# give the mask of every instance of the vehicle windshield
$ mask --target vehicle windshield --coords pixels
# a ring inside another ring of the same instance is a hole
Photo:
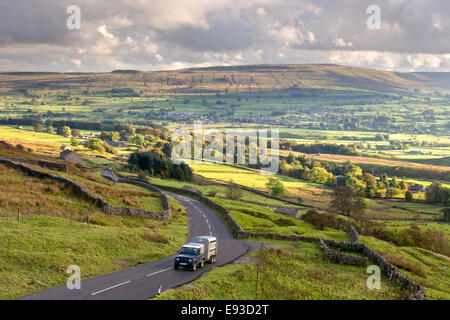
[[[180,251],[181,254],[198,254],[198,248],[186,247],[182,247]]]

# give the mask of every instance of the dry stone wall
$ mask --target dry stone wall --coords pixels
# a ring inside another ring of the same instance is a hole
[[[167,199],[163,197],[165,205],[165,210],[156,212],[152,212],[140,209],[113,206],[109,204],[101,198],[93,195],[89,192],[81,185],[66,178],[37,170],[1,157],[0,158],[0,162],[23,172],[28,176],[43,179],[50,179],[61,183],[67,187],[72,188],[75,192],[83,197],[88,201],[101,208],[102,211],[107,214],[114,214],[124,216],[134,216],[158,219],[169,219],[171,216],[170,206]],[[159,190],[161,194],[163,193]]]
[[[56,171],[64,172],[67,173],[68,171],[68,167],[66,163],[59,163],[41,160],[28,159],[22,158],[18,159],[12,158],[3,158],[11,161],[26,164],[36,165],[45,168]]]
[[[425,289],[413,281],[408,279],[399,272],[397,268],[388,262],[375,251],[359,241],[359,236],[356,230],[353,226],[349,225],[348,232],[352,242],[339,242],[334,240],[315,237],[309,237],[297,235],[259,232],[247,232],[239,225],[226,208],[219,205],[208,198],[190,191],[173,187],[163,186],[157,186],[161,189],[190,196],[198,199],[221,214],[227,222],[231,230],[237,239],[258,238],[292,241],[300,241],[313,243],[317,243],[324,251],[325,257],[332,261],[343,264],[351,264],[361,266],[366,266],[369,260],[380,266],[381,269],[389,275],[392,275],[391,280],[399,282],[403,287],[411,290],[410,300],[424,300],[427,298]],[[362,253],[363,257],[352,255],[344,254],[338,251],[357,252]]]
[[[319,246],[324,253],[324,258],[327,260],[337,263],[346,265],[367,266],[367,258],[365,257],[358,256],[346,254],[344,254],[328,247],[324,242],[323,239],[319,239]]]
[[[390,263],[383,257],[377,252],[366,245],[362,243],[362,252],[365,257],[371,261],[376,264],[388,275],[391,280],[399,283],[402,287],[410,290],[409,300],[427,300],[426,292],[424,288],[413,281],[407,278],[401,274],[397,267],[396,267]],[[353,243],[359,244],[359,236],[355,228],[350,224],[348,230],[349,235],[352,239]]]

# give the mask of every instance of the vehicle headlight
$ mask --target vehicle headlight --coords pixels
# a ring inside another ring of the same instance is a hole
[[[189,262],[192,262],[192,259],[189,259]]]
[[[177,258],[176,257],[176,261],[179,261],[181,259]]]

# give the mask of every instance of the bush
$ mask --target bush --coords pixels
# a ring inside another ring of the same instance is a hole
[[[179,164],[175,164],[168,158],[161,154],[154,152],[138,152],[132,154],[129,160],[128,164],[131,170],[137,171],[141,170],[145,171],[149,173],[153,176],[158,176],[162,178],[170,177],[182,181],[192,181],[193,177],[192,171],[189,166],[184,163]]]
[[[426,193],[426,198],[427,202],[431,203],[440,204],[446,204],[449,202],[450,194],[450,189],[447,188],[441,185],[440,183],[434,182],[427,188]]]
[[[450,207],[442,209],[443,219],[447,221],[450,221]]]
[[[209,191],[207,195],[210,197],[215,197],[217,193],[217,191],[211,190],[213,191]]]
[[[269,190],[271,195],[275,197],[278,197],[284,195],[285,191],[284,185],[283,184],[280,180],[271,178],[266,184],[266,186]]]
[[[333,216],[326,214],[321,214],[316,211],[317,210],[311,209],[313,210],[308,210],[308,212],[302,216],[302,220],[303,220],[311,224],[317,229],[322,230],[326,227],[333,227],[336,223],[334,216]]]
[[[228,189],[226,193],[226,198],[232,200],[239,200],[242,198],[243,194],[243,193],[239,185],[233,184],[228,188]]]
[[[413,200],[413,194],[412,192],[408,190],[408,191],[405,192],[405,201],[410,202],[414,201]]]
[[[79,140],[75,139],[77,138],[72,137],[71,140],[71,146],[75,147],[79,146],[80,143]]]
[[[140,170],[142,171],[139,171],[138,176],[139,179],[146,182],[148,181],[147,175],[144,171]]]
[[[285,227],[290,226],[294,226],[295,224],[294,222],[288,219],[282,218],[280,218],[273,221],[277,226]]]

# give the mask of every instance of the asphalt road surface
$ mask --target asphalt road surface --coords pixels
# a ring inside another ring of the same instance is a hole
[[[235,240],[223,220],[216,212],[199,201],[179,195],[168,193],[179,201],[186,209],[189,220],[189,228],[190,232],[188,240],[200,235],[212,235],[218,238],[218,254],[216,264],[207,263],[204,268],[199,268],[195,272],[181,269],[177,271],[173,269],[175,253],[162,259],[115,272],[91,278],[84,279],[81,271],[81,289],[75,289],[69,290],[66,285],[60,286],[19,298],[29,300],[89,300],[104,299],[125,300],[146,299],[154,297],[162,287],[162,291],[193,281],[201,275],[215,267],[230,263],[247,252],[248,248],[244,243]]]

